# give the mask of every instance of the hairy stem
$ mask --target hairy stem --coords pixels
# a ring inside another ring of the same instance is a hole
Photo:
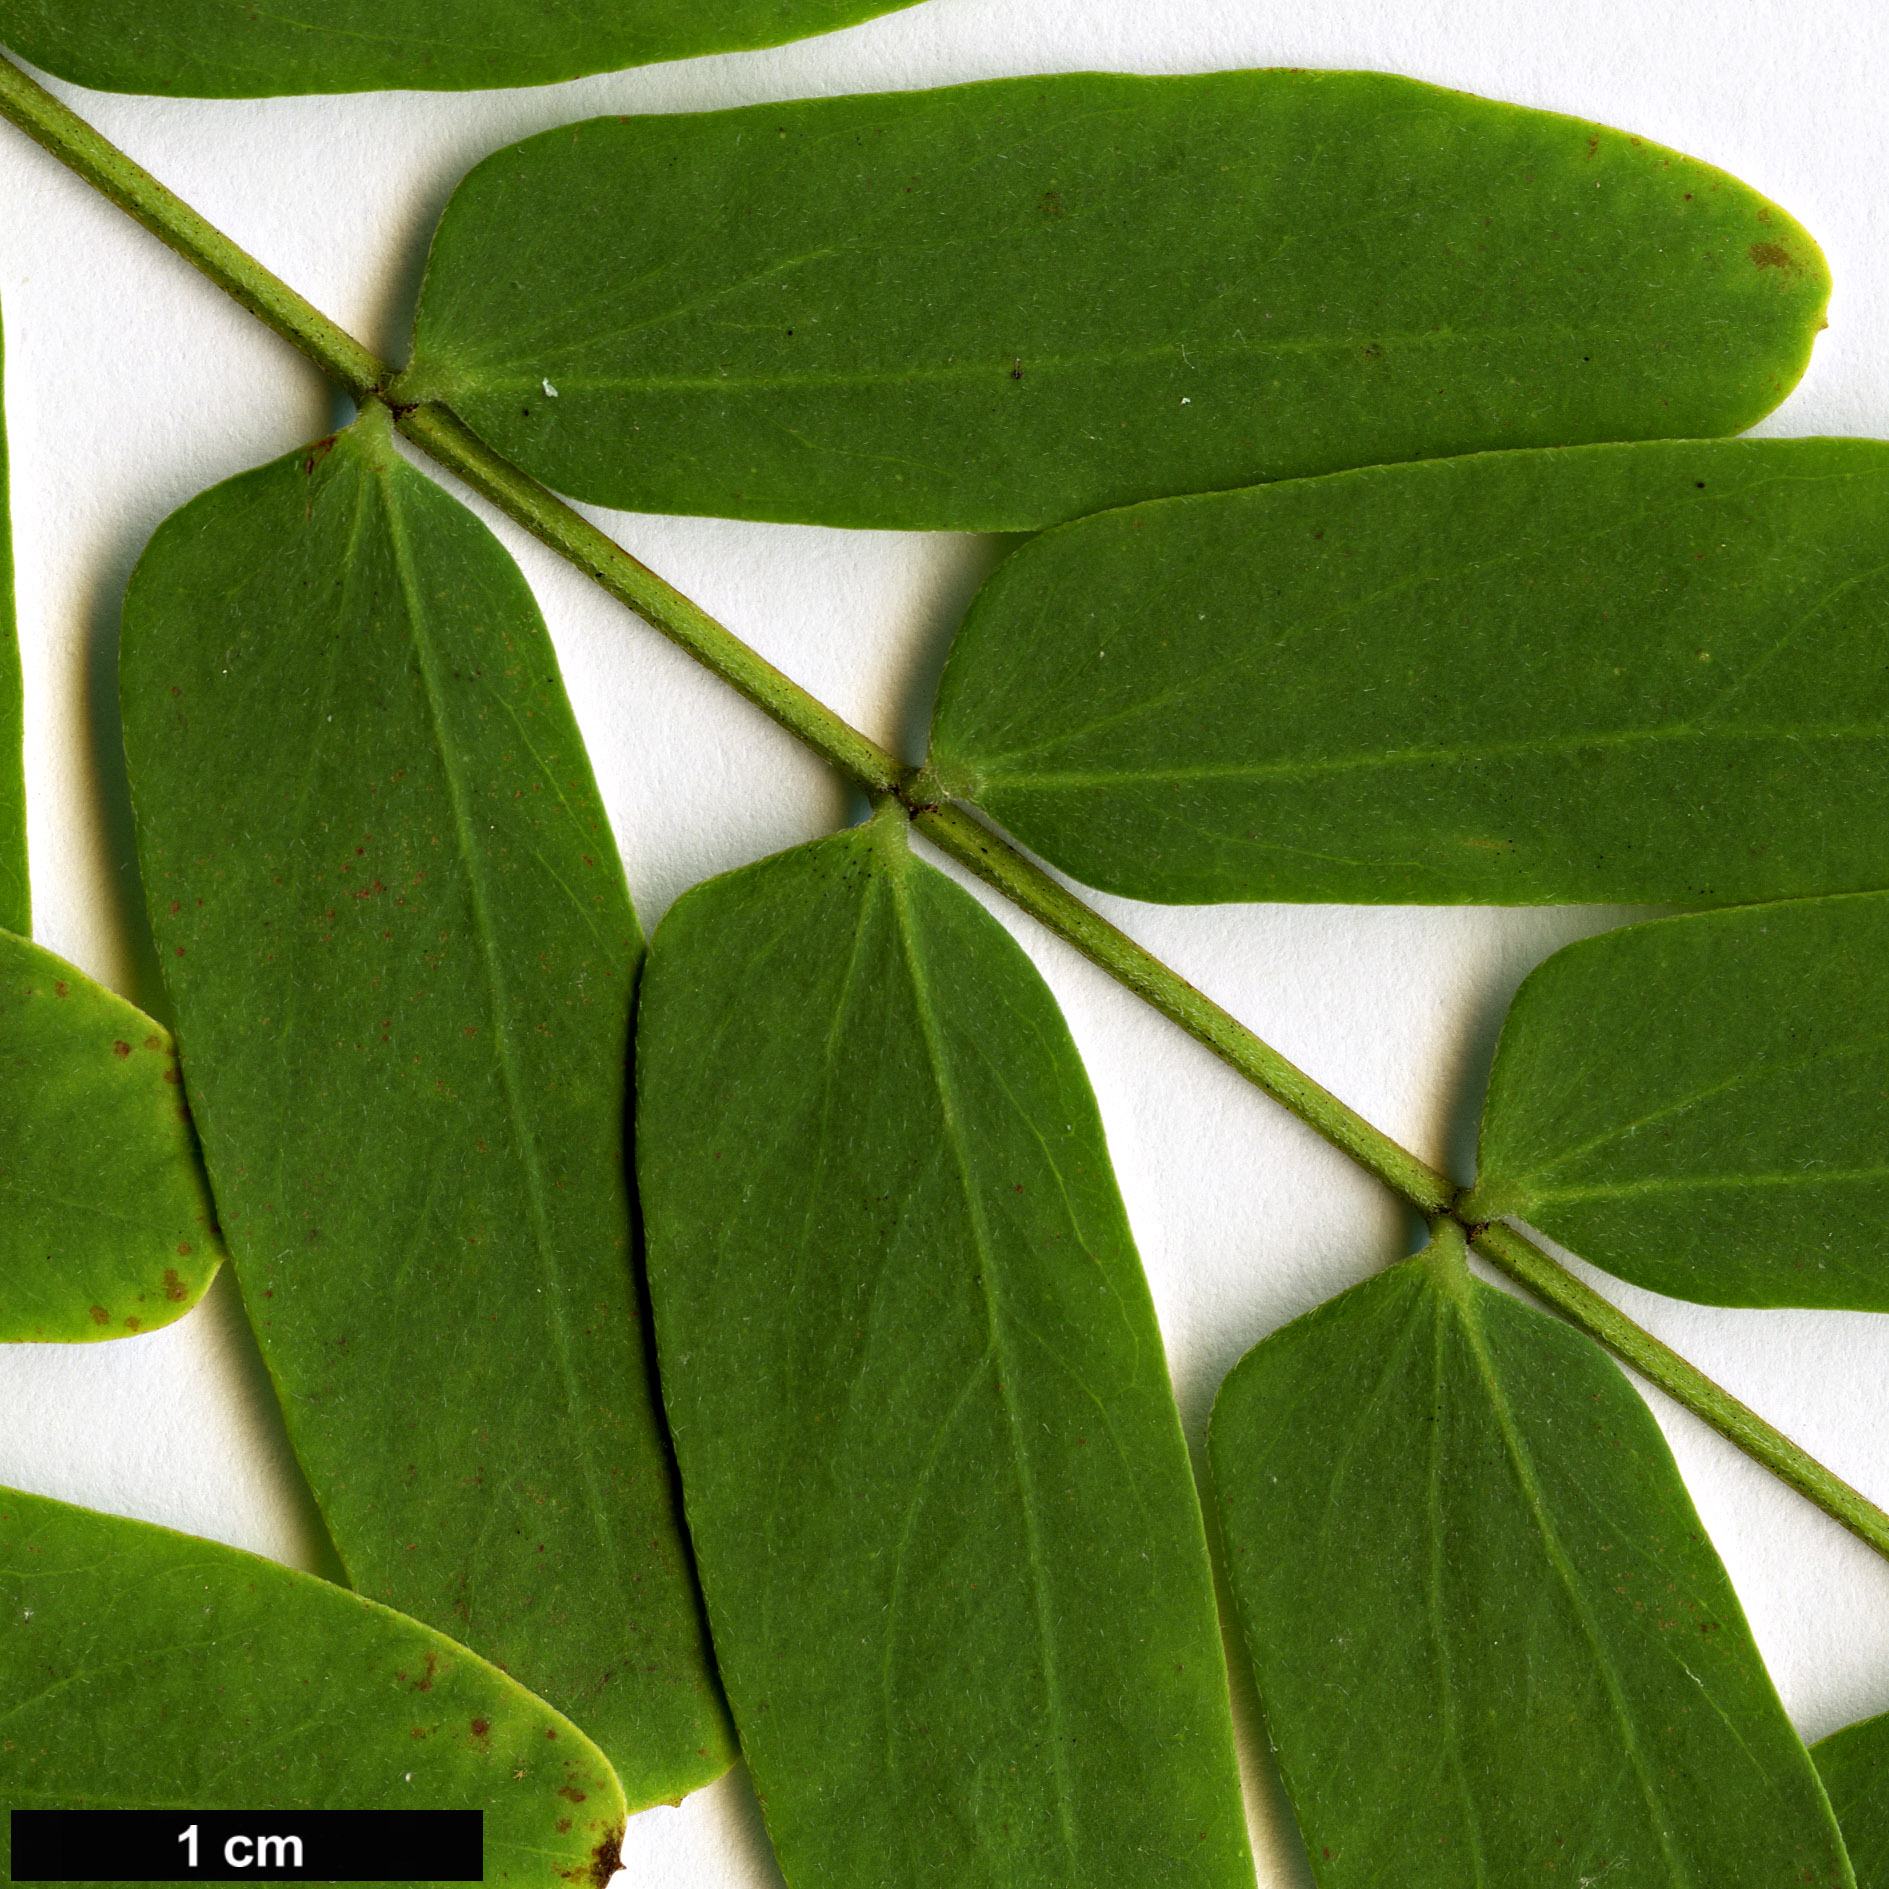
[[[112,201],[308,357],[358,402],[381,386],[388,370],[375,356],[10,61],[0,57],[0,113]]]
[[[1889,1516],[1755,1414],[1701,1371],[1641,1327],[1516,1230],[1498,1221],[1471,1231],[1473,1250],[1667,1393],[1885,1557],[1889,1557]]]
[[[399,430],[516,522],[725,681],[870,794],[898,793],[912,770],[852,726],[558,498],[488,446],[447,407],[428,403],[394,410]]]
[[[1427,1217],[1450,1210],[1456,1185],[1372,1125],[1180,976],[962,808],[917,803],[912,822],[926,837],[1061,937],[1353,1159]]]
[[[902,762],[850,725],[542,486],[491,449],[447,406],[393,406],[397,426],[414,443],[727,682],[868,793],[895,797],[929,839],[1132,990],[1431,1219],[1455,1216],[1457,1187],[1327,1091],[966,811],[937,801],[931,776]],[[381,396],[392,370],[10,62],[0,57],[0,113],[107,196],[302,352],[358,402]],[[1512,1229],[1497,1224],[1475,1229],[1476,1250],[1889,1558],[1889,1517]]]
[[[1426,1216],[1449,1208],[1457,1188],[1339,1100],[968,812],[927,801],[928,777],[891,755],[759,656],[729,630],[614,543],[611,539],[489,447],[446,407],[428,402],[396,412],[401,431],[521,525],[720,676],[873,797],[897,797],[927,838],[1025,909],[1352,1157]]]

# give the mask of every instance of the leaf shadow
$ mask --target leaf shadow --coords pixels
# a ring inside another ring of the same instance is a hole
[[[1260,1881],[1277,1889],[1317,1889],[1308,1853],[1274,1753],[1255,1679],[1229,1586],[1219,1529],[1210,1522],[1206,1532],[1214,1591],[1229,1681],[1231,1708],[1248,1830]],[[1196,1488],[1209,1517],[1214,1511],[1214,1487],[1203,1447],[1189,1446]]]
[[[904,674],[896,679],[902,708],[897,737],[899,757],[917,765],[926,758],[933,709],[941,675],[957,632],[970,605],[997,565],[1028,539],[1028,534],[959,534],[957,555],[942,580],[934,586],[904,645]]]
[[[1596,904],[1507,910],[1515,929],[1507,948],[1482,980],[1473,1003],[1465,1007],[1440,1076],[1438,1093],[1445,1098],[1445,1169],[1450,1177],[1468,1186],[1475,1178],[1480,1123],[1502,1027],[1519,986],[1536,967],[1566,946],[1588,937],[1672,914],[1680,907]]]
[[[147,913],[138,859],[118,690],[118,664],[124,596],[147,533],[119,540],[98,576],[85,647],[85,787],[94,810],[106,869],[101,898],[119,954],[116,974],[105,980],[167,1028],[174,1028],[174,1016],[163,982],[158,951]]]
[[[1451,1047],[1449,1065],[1442,1073],[1440,1092],[1446,1099],[1445,1171],[1451,1179],[1468,1186],[1475,1179],[1481,1117],[1500,1032],[1520,977],[1483,990]],[[1420,1223],[1413,1230],[1413,1252],[1427,1242],[1427,1228]]]
[[[738,1849],[745,1868],[744,1880],[771,1888],[786,1889],[786,1882],[771,1845],[758,1797],[745,1761],[736,1763],[724,1780],[723,1797],[731,1846]]]
[[[344,1588],[352,1585],[290,1442],[274,1388],[250,1323],[234,1267],[226,1261],[193,1315],[206,1321],[223,1381],[242,1410],[242,1433],[267,1466],[266,1473],[293,1537],[290,1564]]]
[[[406,230],[387,246],[373,317],[368,326],[368,337],[383,358],[398,372],[411,362],[414,324],[434,231],[463,175],[463,170],[445,170],[405,206]]]
[[[613,1879],[612,1889],[637,1889],[642,1884],[694,1882],[739,1883],[747,1889],[786,1889],[786,1881],[771,1847],[759,1802],[745,1763],[738,1759],[727,1772],[674,1805],[659,1804],[637,1812],[627,1822],[623,1850],[623,1874]]]
[[[645,1225],[637,1179],[635,1111],[636,1083],[636,1027],[643,990],[641,965],[633,973],[635,979],[625,1052],[627,1076],[621,1138],[630,1223],[629,1267],[651,1420],[665,1468],[677,1526],[676,1530],[704,1648],[708,1650],[708,1674],[725,1709],[728,1702],[712,1654],[712,1640],[699,1568],[684,1512],[684,1491],[662,1390],[655,1314],[649,1280]]]

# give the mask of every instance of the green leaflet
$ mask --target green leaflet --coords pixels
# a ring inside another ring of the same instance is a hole
[[[1566,948],[1535,970],[1517,993],[1502,1032],[1483,1117],[1478,1182],[1463,1210],[1477,1219],[1517,1215],[1606,1270],[1661,1293],[1723,1305],[1840,1307],[1889,1312],[1889,1018],[1889,893],[1752,906],[1631,926]]]
[[[1250,1351],[1220,1389],[1208,1445],[1232,1588],[1276,1750],[1321,1889],[1395,1883],[1398,1889],[1605,1881],[1622,1889],[1728,1889],[1734,1885],[1853,1881],[1818,1778],[1774,1694],[1735,1598],[1646,1406],[1592,1342],[1469,1277],[1455,1229],[1427,1251],[1306,1314]]]
[[[1158,78],[1083,73],[679,116],[596,119],[501,150],[463,181],[439,226],[419,307],[415,361],[397,397],[447,400],[493,444],[556,488],[614,507],[855,526],[1019,531],[1151,497],[1479,448],[1739,431],[1780,401],[1802,372],[1828,291],[1816,245],[1785,213],[1721,172],[1619,132],[1379,74],[1261,71]]]
[[[1859,1889],[1889,1889],[1889,1714],[1848,1726],[1811,1746],[1811,1754],[1827,1791],[1849,1853]]]
[[[15,618],[4,413],[0,408],[0,1124],[0,1342],[93,1340],[158,1329],[192,1309],[224,1256],[168,1034],[153,1020],[51,953],[31,944],[23,753],[23,700]]]
[[[0,1755],[0,1804],[13,1808],[477,1808],[483,1810],[487,1881],[552,1889],[601,1883],[616,1863],[625,1817],[624,1795],[603,1756],[578,1728],[494,1667],[427,1627],[316,1578],[223,1545],[10,1490],[0,1490],[0,1689],[7,1705]],[[0,1818],[0,1869],[10,1843]]]
[[[192,1307],[208,1286],[224,1254],[168,1034],[150,1018],[58,957],[18,937],[0,932],[0,1190],[0,1342],[108,1339],[166,1326]]]
[[[1173,902],[1235,900],[1727,903],[1889,886],[1889,564],[1889,445],[1834,439],[1614,445],[1420,463],[1145,506],[1079,522],[1027,544],[998,568],[970,609],[939,686],[932,761],[944,790],[974,799],[1057,867],[1108,891]]]
[[[273,0],[265,9],[241,0],[0,0],[0,39],[38,66],[80,84],[107,90],[226,98],[389,89],[453,90],[543,84],[650,62],[764,47],[841,28],[909,4],[908,0],[612,0],[576,8],[540,0]]]
[[[786,1878],[812,1888],[1079,1889],[1132,1879],[1139,1889],[1229,1889],[1252,1882],[1202,1524],[1151,1305],[1114,1184],[1091,1091],[1055,1004],[1021,952],[973,900],[907,853],[899,812],[711,882],[680,900],[656,936],[638,1020],[638,1162],[665,1395],[721,1670]]]
[[[31,927],[23,753],[23,696],[15,610],[4,400],[0,400],[0,930],[29,936]],[[4,370],[4,345],[0,340],[0,376]]]
[[[238,1277],[297,1452],[354,1586],[460,1638],[582,1723],[612,1758],[635,1805],[675,1796],[723,1770],[731,1756],[679,1525],[633,1285],[624,1147],[628,1023],[642,940],[549,641],[523,578],[489,532],[395,454],[382,407],[340,436],[215,488],[165,522],[135,571],[125,609],[120,681],[143,874],[195,1113]]]

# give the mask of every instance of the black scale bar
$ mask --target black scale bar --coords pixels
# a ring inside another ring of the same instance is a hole
[[[187,1810],[12,1810],[11,1815],[11,1875],[14,1882],[127,1882],[182,1883],[201,1881],[483,1882],[483,1813],[479,1811],[315,1810],[199,1811]]]

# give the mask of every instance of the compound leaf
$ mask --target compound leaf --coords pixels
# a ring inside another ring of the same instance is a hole
[[[657,61],[765,47],[838,29],[909,4],[911,0],[715,0],[608,0],[584,8],[508,0],[272,0],[267,9],[223,0],[0,0],[0,38],[36,65],[83,86],[128,92],[226,98],[389,89],[456,90],[541,84]]]
[[[0,929],[25,936],[31,929],[23,749],[23,691],[17,635],[10,516],[8,460],[4,411],[0,406]],[[0,376],[4,368],[4,342],[0,338]]]
[[[1152,1889],[1251,1889],[1247,1847],[1204,1535],[1151,1304],[1118,1198],[1091,1092],[1058,1010],[1021,951],[973,899],[908,854],[898,813],[696,888],[659,929],[639,1014],[638,1161],[664,1390],[721,1669],[782,1869],[795,1885],[1083,1889],[1129,1876]]]
[[[1810,1748],[1844,1837],[1859,1889],[1889,1889],[1889,1714],[1845,1727]]]
[[[1140,506],[1072,524],[1025,545],[996,570],[966,617],[939,688],[932,761],[944,789],[976,801],[1064,871],[1110,891],[1157,900],[1734,903],[1889,885],[1889,569],[1880,550],[1889,508],[1889,445],[1835,440],[1634,443],[1432,461]]]
[[[643,941],[543,622],[516,566],[472,515],[398,458],[385,409],[374,405],[343,435],[214,488],[166,521],[139,563],[125,606],[120,683],[144,885],[176,1015],[186,1080],[237,1275],[294,1445],[356,1588],[451,1632],[583,1723],[611,1757],[636,1804],[672,1797],[723,1770],[731,1755],[679,1522],[637,1307],[624,1145],[629,1017]]]
[[[602,1882],[617,1863],[625,1815],[624,1796],[605,1758],[578,1728],[503,1673],[430,1628],[324,1581],[230,1547],[12,1490],[0,1490],[0,1689],[8,1705],[0,1756],[0,1801],[13,1808],[353,1808],[482,1810],[487,1882],[553,1889]],[[10,1835],[0,1819],[0,1870],[5,1867]]]
[[[1019,531],[1142,499],[1423,456],[1574,441],[1735,432],[1775,405],[1802,373],[1829,289],[1816,245],[1785,213],[1721,172],[1621,133],[1380,74],[1261,71],[1171,77],[1077,74],[680,115],[595,119],[499,151],[462,182],[435,236],[403,399],[446,399],[495,445],[560,490],[615,507],[856,526]]]
[[[1501,1035],[1483,1118],[1478,1182],[1464,1209],[1479,1219],[1517,1215],[1611,1272],[1661,1293],[1720,1305],[1889,1309],[1889,910],[1889,892],[1744,907],[1641,924],[1567,947],[1535,970],[1516,994]]]
[[[1220,1389],[1208,1448],[1230,1580],[1274,1744],[1320,1889],[1462,1889],[1463,1884],[1606,1881],[1666,1889],[1769,1883],[1851,1884],[1842,1843],[1815,1772],[1775,1695],[1733,1594],[1647,1407],[1592,1342],[1470,1277],[1458,1234],[1301,1317],[1250,1351]]]
[[[19,937],[0,932],[0,1194],[0,1342],[101,1340],[156,1329],[180,1317],[203,1295],[224,1255],[179,1078],[173,1042],[162,1026],[61,959]]]

